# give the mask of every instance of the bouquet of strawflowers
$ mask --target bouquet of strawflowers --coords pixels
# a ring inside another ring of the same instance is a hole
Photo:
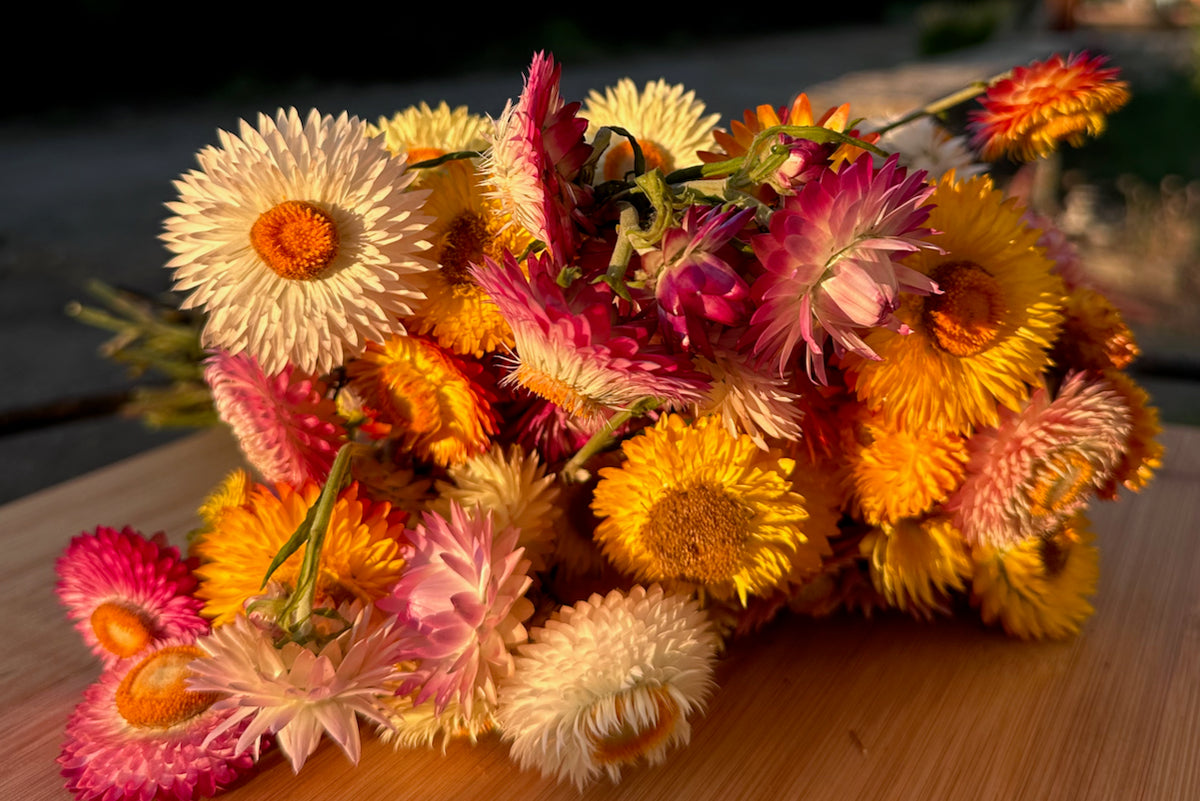
[[[287,109],[224,133],[179,180],[163,236],[182,307],[203,312],[203,379],[254,472],[235,470],[205,500],[184,556],[162,536],[106,527],[75,537],[58,563],[58,594],[104,670],[69,720],[60,762],[69,789],[78,799],[188,799],[219,792],[277,747],[298,772],[325,735],[357,762],[364,723],[399,750],[494,735],[509,743],[516,763],[580,786],[688,743],[692,721],[715,690],[713,665],[732,638],[752,633],[782,611],[814,615],[893,608],[923,618],[968,608],[1020,638],[1069,637],[1090,614],[1098,567],[1086,505],[1144,485],[1161,461],[1158,414],[1124,370],[1138,352],[1129,330],[1054,224],[999,187],[980,160],[1032,161],[1097,133],[1129,93],[1101,58],[1082,53],[1022,66],[883,126],[854,119],[847,104],[815,115],[805,94],[786,107],[760,106],[724,127],[682,86],[624,81],[577,104],[560,98],[558,65],[536,54],[521,95],[495,119],[422,104],[376,124]],[[942,112],[969,102],[969,139],[941,126]]]

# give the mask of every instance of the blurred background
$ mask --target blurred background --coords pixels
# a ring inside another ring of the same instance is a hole
[[[1112,118],[1106,136],[1051,163],[1045,201],[1131,324],[1145,353],[1133,370],[1169,422],[1200,423],[1200,152],[1192,142],[1200,110],[1200,0],[1014,0],[808,4],[799,14],[764,8],[752,24],[717,15],[654,14],[654,20],[622,19],[619,6],[568,8],[551,18],[531,19],[507,6],[471,18],[454,11],[448,18],[406,7],[205,7],[194,10],[101,0],[34,6],[30,21],[10,26],[10,45],[1,57],[7,78],[0,122],[0,348],[8,380],[0,397],[0,502],[10,500],[191,432],[177,428],[155,429],[120,413],[135,385],[163,380],[151,372],[139,377],[98,353],[112,335],[66,315],[73,302],[101,305],[86,287],[92,277],[152,298],[168,290],[167,253],[158,240],[175,177],[193,167],[195,153],[241,119],[288,106],[354,114],[372,121],[423,100],[467,105],[473,112],[495,115],[518,93],[532,52],[546,48],[563,64],[563,96],[572,101],[625,77],[683,83],[726,121],[761,103],[783,104],[807,90],[816,110],[850,101],[854,116],[895,116],[975,80],[1053,53],[1088,49],[1108,54],[1132,85],[1132,103]],[[28,41],[37,57],[18,57],[13,42]]]

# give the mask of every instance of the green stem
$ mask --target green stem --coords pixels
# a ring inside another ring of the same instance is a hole
[[[305,550],[296,586],[281,615],[281,626],[292,634],[293,639],[302,640],[313,634],[311,620],[320,570],[320,557],[325,537],[337,497],[348,478],[351,456],[356,446],[352,443],[346,443],[339,450],[322,491],[315,504]]]
[[[1009,70],[982,81],[973,82],[965,87],[930,103],[905,115],[899,119],[876,130],[875,133],[882,135],[922,117],[929,116],[934,116],[973,99],[986,91],[993,84],[1010,76],[1013,72]]]
[[[627,409],[616,412],[599,431],[592,435],[584,445],[562,468],[560,475],[565,482],[576,482],[583,467],[589,459],[610,445],[615,441],[614,432],[629,420],[659,406],[660,400],[653,398],[646,398]]]

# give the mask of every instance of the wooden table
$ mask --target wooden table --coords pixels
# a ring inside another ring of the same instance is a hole
[[[514,767],[499,739],[450,746],[447,756],[424,750],[397,752],[369,737],[357,769],[326,743],[296,778],[278,756],[267,760],[258,775],[224,796],[232,801],[268,798],[373,801],[408,799],[694,799],[969,799],[1154,799],[1200,799],[1200,429],[1168,427],[1166,465],[1145,492],[1093,507],[1103,570],[1094,616],[1074,641],[1032,644],[1010,639],[970,618],[921,623],[900,617],[816,621],[791,617],[733,648],[718,670],[721,688],[696,726],[691,747],[674,753],[663,767],[630,770],[616,787],[603,779],[582,794]],[[0,532],[4,646],[0,661],[0,800],[67,799],[55,762],[66,718],[99,671],[53,596],[53,562],[72,536],[101,524],[167,532],[176,544],[193,524],[196,503],[239,459],[226,433],[212,430],[0,508]]]

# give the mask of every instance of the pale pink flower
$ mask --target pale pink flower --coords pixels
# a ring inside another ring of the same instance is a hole
[[[76,536],[56,563],[58,578],[56,592],[86,644],[108,666],[123,658],[132,657],[159,642],[172,638],[191,636],[208,631],[209,623],[199,615],[203,602],[193,596],[198,584],[176,548],[169,546],[161,532],[148,539],[128,526],[120,531],[100,525],[93,533]]]
[[[383,611],[397,616],[401,637],[400,659],[415,661],[416,667],[404,673],[396,694],[414,694],[414,706],[433,698],[435,712],[441,713],[452,701],[460,704],[464,715],[471,716],[473,704],[482,701],[494,709],[497,684],[512,672],[513,662],[509,649],[527,639],[523,621],[531,615],[534,607],[523,595],[532,583],[527,574],[529,564],[517,544],[519,531],[512,527],[494,533],[490,514],[465,512],[457,502],[451,502],[448,519],[432,512],[423,514],[423,522],[408,534],[412,547],[404,573],[389,595],[375,603]]]
[[[345,432],[339,421],[335,402],[327,397],[327,388],[319,378],[305,374],[289,365],[273,377],[268,375],[248,352],[234,355],[218,350],[205,361],[205,378],[210,387],[218,415],[232,430],[249,462],[271,483],[283,482],[297,487],[309,481],[320,483],[327,477],[338,449],[345,440]]]
[[[268,633],[241,615],[196,642],[207,657],[192,661],[191,689],[229,694],[212,706],[215,711],[231,710],[229,716],[209,734],[208,743],[245,723],[234,749],[239,755],[251,749],[257,759],[263,736],[271,734],[297,773],[317,747],[323,732],[337,743],[352,762],[358,763],[361,749],[358,714],[379,725],[388,725],[388,712],[381,699],[391,695],[396,681],[400,631],[391,619],[372,626],[370,606],[354,611],[352,625],[323,645],[316,641],[305,644],[290,641],[277,648]]]
[[[1079,288],[1093,288],[1095,283],[1088,277],[1085,267],[1076,247],[1052,219],[1028,208],[1023,215],[1023,220],[1029,228],[1041,230],[1036,246],[1044,249],[1046,255],[1054,264],[1053,272],[1061,277],[1069,292]]]
[[[752,245],[765,273],[752,286],[752,297],[759,304],[751,319],[750,336],[756,356],[777,361],[780,373],[785,374],[796,349],[803,341],[809,376],[825,383],[824,346],[827,337],[833,340],[835,355],[850,351],[871,359],[880,358],[861,338],[859,330],[880,326],[906,334],[907,329],[894,315],[902,291],[924,294],[938,291],[930,278],[896,262],[896,256],[936,246],[923,239],[932,232],[922,225],[928,218],[933,187],[924,183],[924,172],[908,173],[893,155],[875,172],[869,155],[865,154],[840,172],[826,171],[819,180],[809,182],[772,215],[768,233],[753,238]]]
[[[642,272],[648,289],[653,291],[658,304],[659,318],[685,348],[696,347],[707,354],[713,351],[704,326],[709,321],[731,326],[743,322],[748,313],[749,286],[727,259],[730,254],[720,252],[754,214],[752,209],[693,206],[688,207],[679,227],[669,229],[664,233],[658,249],[642,255]]]
[[[965,481],[945,504],[968,543],[1002,548],[1052,530],[1073,514],[1083,510],[1094,495],[1111,479],[1123,456],[1132,428],[1132,413],[1126,400],[1107,380],[1094,374],[1078,372],[1069,375],[1053,399],[1044,387],[1036,390],[1020,413],[1002,408],[999,426],[976,432],[968,442],[969,459]]]
[[[548,256],[530,258],[528,278],[511,255],[507,255],[501,265],[488,259],[486,268],[472,267],[472,275],[485,292],[490,295],[513,330],[516,347],[516,366],[503,381],[517,384],[580,417],[591,419],[607,416],[613,410],[624,410],[648,398],[657,398],[666,408],[677,408],[700,399],[708,384],[707,378],[693,369],[686,356],[670,353],[663,347],[649,343],[653,328],[641,321],[618,319],[609,287],[579,279],[565,290],[556,283],[558,269]]]
[[[572,221],[572,212],[586,196],[586,190],[570,183],[592,151],[584,140],[588,120],[575,117],[580,103],[565,104],[559,93],[561,67],[542,51],[533,57],[523,92],[515,106],[510,100],[488,136],[491,146],[484,158],[483,171],[494,190],[491,194],[500,201],[502,210],[542,242],[557,259],[566,259],[573,255],[580,242]]]
[[[215,731],[229,720],[229,712],[214,708],[215,697],[187,690],[187,662],[195,650],[187,638],[164,641],[137,659],[121,660],[105,670],[96,683],[90,686],[67,722],[65,742],[58,760],[68,790],[80,801],[187,801],[214,796],[253,767],[254,759],[235,747],[240,731],[236,726],[214,735]]]

